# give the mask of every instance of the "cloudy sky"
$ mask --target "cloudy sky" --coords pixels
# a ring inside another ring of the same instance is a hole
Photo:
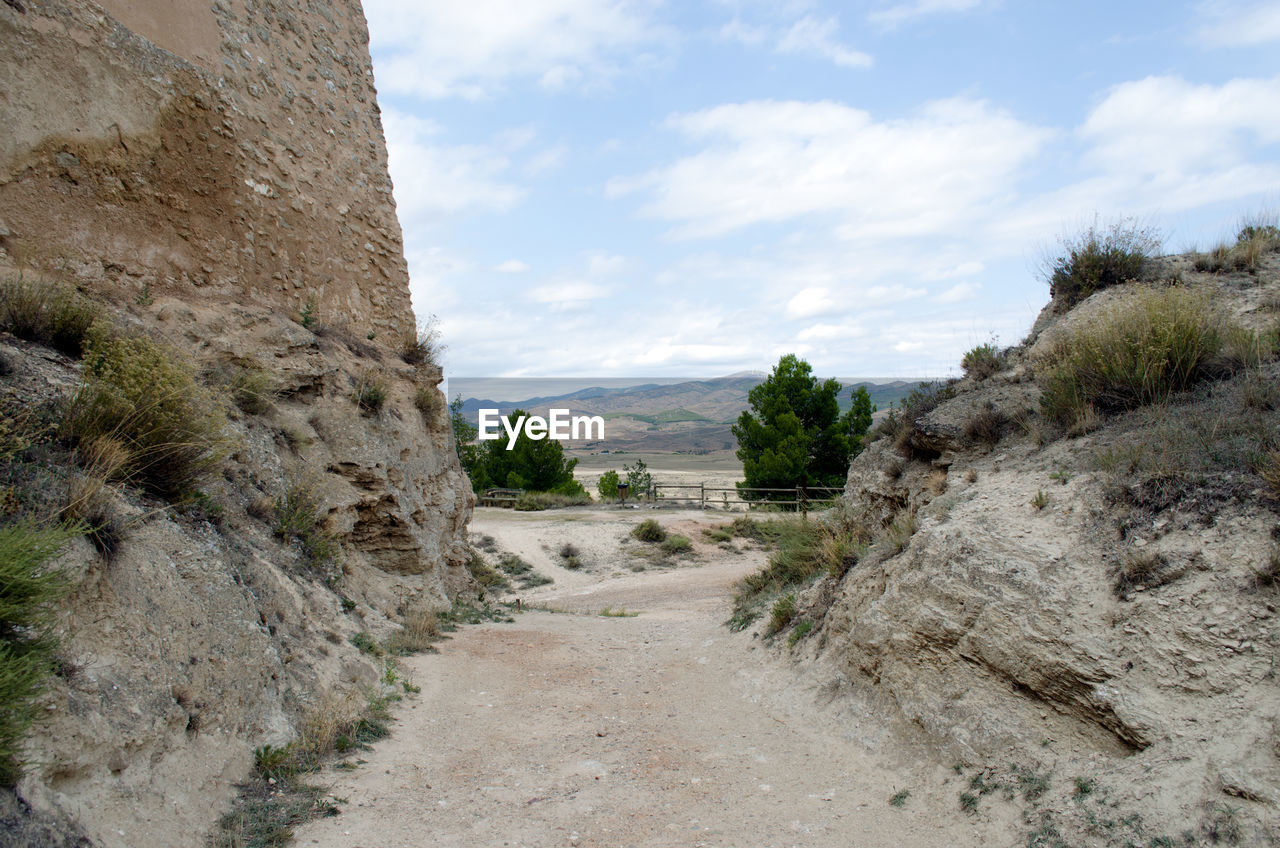
[[[946,375],[966,349],[994,338],[1004,345],[1020,341],[1049,294],[1036,271],[1059,237],[1095,221],[1133,215],[1161,230],[1169,250],[1204,248],[1234,233],[1242,216],[1280,208],[1280,3],[1240,0],[1035,3],[1024,0],[466,0],[365,0],[376,77],[417,314],[437,314],[447,345],[446,372],[453,376],[707,376],[770,368],[784,352],[800,353],[822,374],[877,377]]]

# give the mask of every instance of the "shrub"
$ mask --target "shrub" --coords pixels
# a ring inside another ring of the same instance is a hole
[[[366,413],[375,414],[381,411],[387,398],[387,387],[385,381],[377,374],[367,372],[361,376],[356,393],[356,402],[360,409]]]
[[[794,593],[790,593],[776,600],[771,609],[768,633],[773,634],[783,630],[792,620],[796,613],[796,598]]]
[[[1153,552],[1143,553],[1135,551],[1128,551],[1113,569],[1113,588],[1116,595],[1122,597],[1142,584],[1151,587],[1162,585],[1161,572],[1166,564],[1164,559],[1160,554]]]
[[[1008,416],[996,409],[989,402],[981,409],[974,412],[966,422],[963,428],[963,435],[967,441],[993,446],[999,442],[1010,423]]]
[[[1111,413],[1162,401],[1206,376],[1223,343],[1224,322],[1206,297],[1180,287],[1161,290],[1140,290],[1092,323],[1056,340],[1040,366],[1041,408],[1047,418],[1070,425],[1093,410]]]
[[[64,575],[46,565],[79,531],[65,527],[41,528],[28,522],[0,528],[0,786],[12,786],[21,775],[21,741],[38,713],[35,702],[53,668],[55,641],[49,632],[57,604],[68,587]]]
[[[256,415],[266,414],[272,407],[273,392],[270,379],[266,372],[256,368],[239,368],[233,377],[230,387],[231,396],[237,407],[247,414]]]
[[[383,655],[383,650],[368,632],[364,631],[360,631],[352,636],[349,640],[353,646],[357,647],[361,653],[372,656],[379,657]]]
[[[403,619],[401,630],[396,632],[387,640],[386,652],[394,656],[400,656],[427,651],[435,641],[440,639],[439,619],[435,613],[427,609],[419,607],[407,612]]]
[[[966,375],[971,377],[976,381],[981,381],[993,375],[1001,370],[1003,364],[1001,354],[995,345],[991,343],[985,343],[974,348],[965,353],[962,359],[961,364]]]
[[[1050,496],[1042,490],[1038,490],[1036,494],[1030,501],[1031,506],[1038,511],[1045,509],[1050,503]]]
[[[549,492],[524,492],[517,499],[513,506],[516,511],[540,511],[551,509],[587,505],[592,502],[584,490],[577,493]]]
[[[661,544],[661,549],[663,553],[670,556],[688,553],[692,551],[692,543],[691,539],[683,535],[677,534],[670,534]]]
[[[643,521],[631,530],[631,535],[636,539],[646,542],[661,542],[667,539],[667,533],[655,519],[650,518]]]
[[[1096,223],[1079,236],[1061,240],[1062,253],[1051,261],[1048,271],[1051,298],[1067,309],[1101,289],[1140,279],[1150,259],[1156,256],[1162,243],[1157,233],[1130,220],[1122,220],[1102,228]]]
[[[401,357],[407,363],[413,365],[427,364],[438,365],[446,347],[441,341],[441,335],[438,325],[438,318],[432,314],[427,320],[419,323],[415,331],[405,335],[401,349]]]
[[[481,553],[473,549],[470,554],[467,566],[473,578],[484,588],[499,591],[509,590],[511,585],[501,572],[491,566]]]
[[[334,583],[340,575],[340,549],[336,537],[324,529],[319,501],[312,486],[302,483],[294,483],[274,501],[275,534],[287,542],[297,542],[304,565],[330,583]]]
[[[86,300],[68,287],[41,280],[28,280],[19,277],[6,280],[0,287],[0,329],[7,330],[19,338],[44,344],[72,356],[81,356],[95,317],[95,310]]]
[[[432,386],[420,385],[415,389],[414,404],[421,414],[425,422],[430,425],[438,420],[445,407],[443,398],[438,390]]]
[[[1215,272],[1229,270],[1256,272],[1263,256],[1268,253],[1280,250],[1280,230],[1272,219],[1260,218],[1245,221],[1237,235],[1235,243],[1231,245],[1224,243],[1218,245],[1206,254],[1197,254],[1194,265],[1197,271]]]
[[[559,550],[559,556],[562,558],[568,560],[580,556],[580,552],[578,548],[571,543],[564,543]]]
[[[304,329],[315,330],[319,327],[319,319],[318,300],[313,296],[309,296],[305,302],[299,313],[299,322]]]
[[[903,551],[918,528],[917,520],[914,513],[908,513],[892,522],[885,531],[882,540],[891,555],[895,555]]]
[[[602,474],[597,483],[597,491],[601,501],[610,501],[617,500],[618,496],[618,487],[620,480],[618,472],[614,470],[608,470]]]
[[[144,336],[115,336],[95,326],[88,338],[82,384],[69,403],[62,426],[64,435],[80,445],[107,437],[115,439],[129,451],[129,471],[148,489],[171,500],[192,487],[221,458],[225,415],[210,393],[195,381],[191,371],[180,359]]]

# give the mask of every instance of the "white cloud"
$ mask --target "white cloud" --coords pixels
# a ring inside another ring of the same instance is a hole
[[[399,214],[407,230],[417,223],[440,220],[466,212],[508,210],[523,199],[526,190],[505,178],[511,162],[499,149],[473,145],[450,146],[433,143],[439,130],[433,123],[386,108],[383,115],[389,162]]]
[[[1245,161],[1254,146],[1280,142],[1280,77],[1269,79],[1235,79],[1221,85],[1196,85],[1175,77],[1150,77],[1115,86],[1086,119],[1080,132],[1093,146],[1086,160],[1106,170],[1148,174],[1185,175],[1188,171],[1222,170]]]
[[[866,331],[860,324],[839,324],[819,323],[802,330],[795,336],[798,341],[833,341],[857,338],[865,335]]]
[[[969,282],[963,282],[955,285],[935,298],[935,302],[947,304],[958,303],[975,299],[981,285]]]
[[[872,55],[845,46],[839,39],[840,22],[836,17],[820,18],[810,14],[803,14],[796,18],[805,7],[793,5],[787,8],[779,8],[769,5],[761,10],[751,10],[766,17],[763,22],[749,22],[737,15],[719,29],[719,38],[754,48],[772,44],[775,53],[790,55],[811,55],[843,67],[864,68],[872,66],[874,62]]]
[[[786,311],[788,316],[794,318],[807,318],[830,312],[839,306],[830,296],[830,292],[824,288],[812,287],[801,290],[788,301]]]
[[[564,305],[580,303],[584,301],[596,300],[608,297],[611,292],[610,288],[596,284],[580,282],[550,284],[533,288],[528,295],[529,299],[535,302],[556,305]]]
[[[1215,47],[1255,46],[1280,41],[1280,3],[1270,0],[1251,4],[1236,2],[1212,2],[1201,4],[1199,10],[1205,20],[1197,32],[1197,40]]]
[[[372,49],[378,59],[377,83],[382,91],[434,98],[456,96],[474,99],[490,95],[516,79],[531,79],[548,89],[595,85],[619,72],[648,46],[669,38],[653,19],[654,0],[469,0],[465,2],[422,2],[418,0],[366,0],[364,5],[370,27]]]
[[[870,22],[885,28],[893,28],[918,18],[947,13],[959,13],[969,11],[981,5],[984,0],[916,0],[912,2],[900,3],[887,8],[869,13],[867,17]]]
[[[812,54],[831,61],[843,67],[870,67],[873,63],[872,57],[866,53],[850,49],[840,44],[837,38],[839,27],[838,19],[832,18],[820,20],[810,16],[805,16],[793,24],[780,41],[777,47],[777,52],[787,54]]]
[[[611,181],[608,191],[613,197],[643,191],[651,198],[642,208],[645,215],[680,223],[674,234],[683,238],[721,236],[754,224],[789,221],[812,214],[835,215],[843,236],[850,239],[947,232],[972,219],[979,209],[1012,191],[1017,172],[1037,153],[1049,134],[981,101],[958,98],[927,103],[908,118],[877,122],[869,113],[836,102],[760,101],[726,105],[670,117],[668,125],[705,145],[699,152],[636,178]]]
[[[522,261],[513,259],[505,261],[495,266],[494,270],[500,273],[513,274],[523,273],[530,270],[530,266],[526,263]]]

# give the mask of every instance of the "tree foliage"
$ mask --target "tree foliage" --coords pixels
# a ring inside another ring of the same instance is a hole
[[[510,451],[505,433],[502,438],[477,442],[478,429],[462,416],[460,396],[451,405],[451,415],[460,461],[468,475],[476,492],[498,487],[572,495],[585,494],[585,490],[572,474],[577,462],[577,458],[565,459],[561,442],[552,438],[531,439],[522,427]],[[518,408],[506,416],[513,422],[528,414]]]
[[[870,425],[874,409],[864,387],[853,393],[851,409],[841,414],[838,400],[842,386],[834,379],[819,381],[813,374],[809,364],[791,353],[782,357],[767,379],[750,390],[748,397],[750,409],[742,413],[732,430],[738,442],[737,456],[744,462],[744,479],[739,488],[788,488],[798,486],[842,486],[845,479],[850,459],[862,450],[863,437]],[[743,497],[749,499],[760,496],[745,491]]]

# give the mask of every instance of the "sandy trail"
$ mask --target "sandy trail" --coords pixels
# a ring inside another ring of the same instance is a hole
[[[598,562],[590,574],[538,564],[558,582],[525,599],[562,611],[527,610],[512,623],[466,627],[439,646],[441,654],[413,657],[406,663],[422,692],[401,705],[392,736],[362,756],[368,762],[353,772],[328,772],[332,795],[346,800],[341,816],[313,822],[299,830],[297,844],[373,848],[436,846],[921,846],[1010,844],[1010,834],[958,811],[957,787],[939,762],[887,758],[882,747],[865,741],[883,732],[844,713],[818,708],[814,691],[796,684],[794,671],[748,634],[732,634],[724,627],[731,584],[763,561],[761,553],[734,554],[702,546],[700,565],[655,572],[610,571],[601,553],[638,520],[656,514],[665,525],[708,526],[718,521],[698,513],[599,514],[586,521],[560,514],[523,515],[489,510],[479,512],[472,527],[532,560],[545,541],[575,536]],[[912,795],[901,809],[887,804],[896,789],[910,787]],[[601,617],[600,609],[621,607],[641,613],[633,618]]]

